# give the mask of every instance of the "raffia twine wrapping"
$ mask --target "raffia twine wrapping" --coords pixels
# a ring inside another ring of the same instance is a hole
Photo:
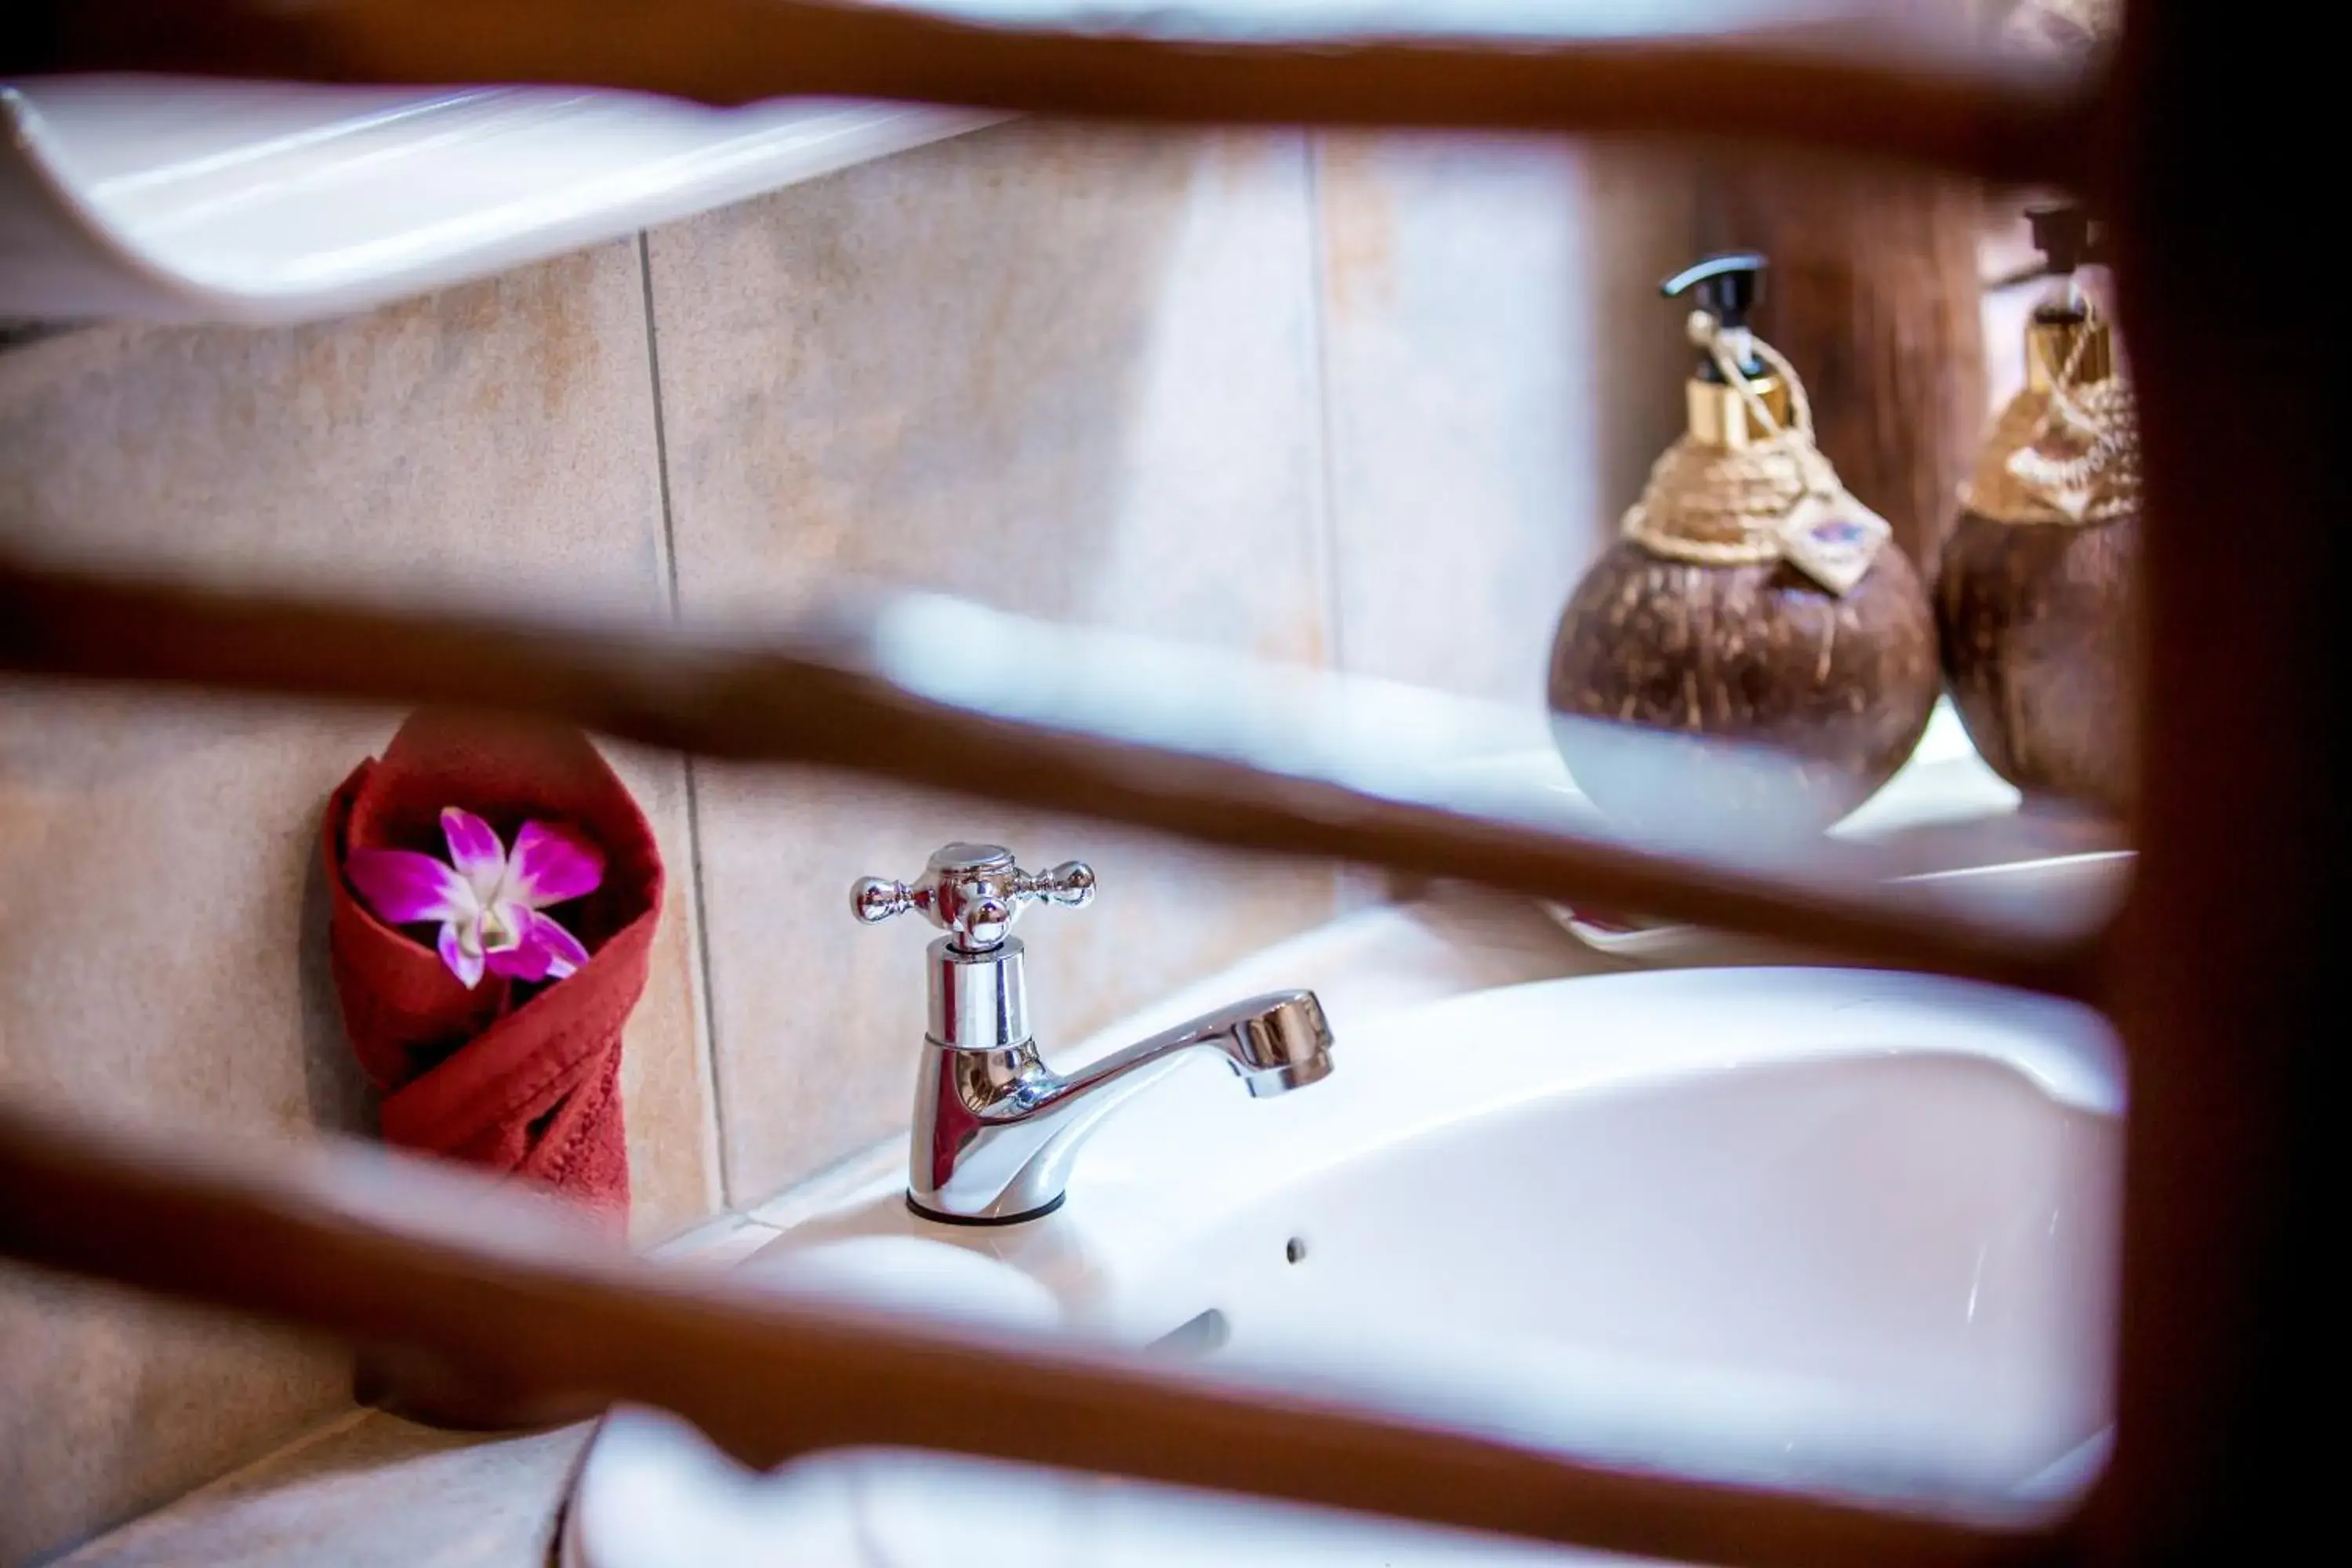
[[[1806,495],[1839,486],[1835,472],[1810,439],[1791,430],[1746,447],[1720,447],[1684,434],[1654,462],[1642,497],[1622,515],[1621,533],[1662,557],[1703,564],[1758,564],[1779,560],[1783,553],[1782,530],[1786,520]]]
[[[2119,374],[2082,386],[2020,392],[2004,408],[1982,449],[1960,500],[1970,511],[1996,521],[2021,524],[2097,524],[2137,514],[2139,508],[2140,464],[2135,399],[2128,382]]]
[[[1696,310],[1685,324],[1689,340],[1706,353],[1764,437],[1743,446],[1717,445],[1685,431],[1654,463],[1643,494],[1620,521],[1622,536],[1664,559],[1705,565],[1750,565],[1785,560],[1840,596],[1860,581],[1892,532],[1886,521],[1852,497],[1815,441],[1810,400],[1793,364],[1760,338],[1748,340],[1754,351],[1778,374],[1788,392],[1791,418],[1784,428],[1754,389],[1715,317]]]

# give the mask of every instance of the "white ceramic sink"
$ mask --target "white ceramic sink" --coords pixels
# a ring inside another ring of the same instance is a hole
[[[748,1266],[788,1288],[859,1292],[898,1307],[995,1316],[1166,1352],[1609,1462],[1981,1516],[2063,1497],[2095,1473],[2105,1427],[2122,1087],[2111,1040],[2095,1016],[2067,1005],[1952,982],[1822,968],[1620,974],[1508,986],[1371,1020],[1334,1013],[1336,1072],[1323,1083],[1272,1100],[1250,1100],[1219,1063],[1203,1058],[1114,1113],[1082,1153],[1063,1210],[1022,1226],[960,1228],[918,1219],[884,1189],[791,1231]],[[1222,1504],[1223,1516],[1276,1518],[1260,1505]]]

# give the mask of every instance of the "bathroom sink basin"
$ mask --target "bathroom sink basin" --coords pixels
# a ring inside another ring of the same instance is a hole
[[[1748,969],[1599,976],[1504,987],[1378,1018],[1333,1014],[1336,1071],[1310,1092],[1249,1100],[1217,1062],[1201,1059],[1119,1109],[1085,1148],[1061,1211],[1022,1226],[959,1227],[919,1218],[883,1189],[788,1232],[747,1266],[784,1288],[851,1292],[919,1310],[999,1315],[1360,1401],[1612,1463],[1976,1514],[2064,1496],[2095,1471],[2106,1424],[2122,1081],[2110,1036],[2088,1011],[2046,999],[1919,976],[1819,969]]]

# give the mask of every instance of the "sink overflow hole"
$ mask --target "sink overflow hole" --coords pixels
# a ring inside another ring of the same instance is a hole
[[[1286,1260],[1292,1264],[1298,1264],[1306,1258],[1307,1251],[1307,1244],[1303,1237],[1293,1237],[1286,1242],[1285,1250]]]

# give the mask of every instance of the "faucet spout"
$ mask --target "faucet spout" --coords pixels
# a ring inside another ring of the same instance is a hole
[[[1294,990],[1256,996],[1220,1008],[1106,1056],[1066,1076],[1047,1068],[1031,1041],[1000,1050],[956,1049],[928,1040],[926,1070],[919,1087],[908,1204],[926,1217],[969,1224],[1009,1224],[1042,1216],[1061,1205],[1077,1149],[1107,1113],[1199,1048],[1217,1051],[1256,1099],[1274,1096],[1319,1081],[1331,1072],[1331,1035],[1319,1001],[1311,991]]]
[[[1311,991],[1295,990],[1265,994],[1232,1004],[1118,1050],[1058,1081],[1061,1101],[1118,1090],[1120,1099],[1186,1052],[1202,1047],[1218,1051],[1255,1098],[1267,1098],[1316,1082],[1329,1074],[1331,1037],[1318,1000]]]

